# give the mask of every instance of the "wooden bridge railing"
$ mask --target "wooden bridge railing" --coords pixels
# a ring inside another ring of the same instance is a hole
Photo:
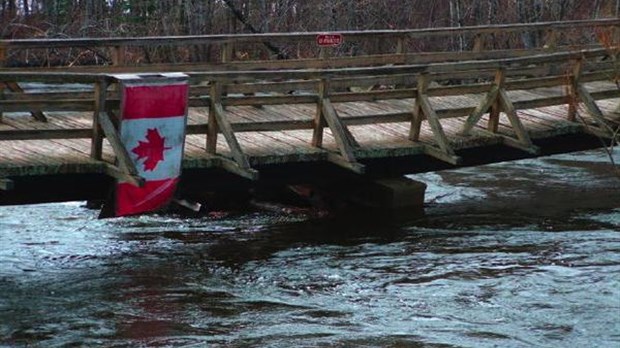
[[[587,125],[584,130],[609,137],[613,134],[611,121],[605,118],[595,101],[601,99],[620,98],[620,91],[617,87],[591,93],[582,84],[593,81],[620,81],[618,46],[612,48],[562,52],[521,57],[424,64],[373,66],[350,68],[188,72],[191,83],[190,107],[209,107],[208,118],[201,123],[187,126],[188,134],[205,134],[205,151],[219,160],[222,167],[245,177],[255,179],[257,175],[235,135],[240,132],[276,131],[305,129],[312,130],[312,137],[307,140],[315,147],[322,148],[324,128],[329,128],[336,142],[337,151],[328,153],[328,160],[357,172],[364,172],[364,167],[358,160],[360,145],[347,127],[357,125],[397,122],[408,122],[410,126],[409,140],[424,153],[456,165],[460,160],[443,128],[441,119],[467,116],[461,134],[498,138],[506,145],[534,153],[538,152],[517,115],[517,110],[564,104],[571,106],[566,122],[575,124],[584,120],[576,117],[578,103],[586,108],[594,125]],[[103,139],[107,138],[120,162],[117,167],[108,162],[106,172],[110,175],[141,183],[118,138],[115,115],[120,101],[114,87],[116,80],[108,74],[91,73],[0,71],[0,81],[6,83],[42,82],[49,84],[83,84],[93,86],[82,92],[11,93],[0,100],[0,112],[93,112],[93,122],[90,128],[50,129],[44,126],[26,130],[0,130],[0,142],[11,140],[92,138],[91,157],[101,161]],[[232,123],[228,117],[226,106],[259,106],[280,104],[316,104],[316,114],[297,120]],[[333,104],[349,102],[387,100],[391,99],[411,100],[411,110],[403,112],[340,117]],[[477,94],[482,95],[478,107],[459,107],[435,110],[429,97]],[[508,96],[508,90],[527,90],[559,86],[566,90],[566,94],[514,102]],[[419,139],[421,123],[426,121],[432,130],[433,144],[420,144]],[[513,136],[498,134],[498,121],[501,111],[508,117]],[[216,144],[219,135],[225,138],[232,155],[226,159],[219,154]],[[486,131],[474,131],[474,127],[485,113],[490,114]],[[385,89],[375,90],[370,87],[382,85]]]
[[[392,30],[348,31],[340,32],[348,43],[381,42],[381,46],[388,46],[392,50],[388,52],[367,52],[361,56],[371,60],[378,64],[408,64],[427,63],[450,60],[507,58],[516,54],[525,55],[559,50],[588,48],[587,45],[607,45],[611,42],[620,42],[620,19],[616,18],[558,22],[523,23],[464,27]],[[230,64],[237,63],[241,65],[240,69],[313,68],[355,66],[358,62],[355,58],[345,57],[326,59],[331,48],[317,48],[315,42],[318,32],[299,33],[239,34],[155,37],[109,38],[40,39],[0,40],[0,67],[7,65],[13,55],[30,51],[60,49],[68,48],[96,52],[105,65],[117,67],[143,65],[132,62],[127,52],[130,48],[148,49],[158,47],[188,47],[193,45],[204,46],[210,45],[219,47],[219,63],[211,62],[208,69],[224,64],[223,70],[231,70]],[[298,54],[294,57],[286,57],[291,61],[282,66],[282,62],[275,63],[268,60],[254,60],[252,56],[246,55],[241,60],[235,59],[234,50],[247,51],[253,46],[265,44],[272,45],[306,45],[310,51],[316,51],[316,56],[306,59]],[[540,47],[531,47],[523,50],[505,49],[492,53],[484,53],[485,49],[495,51],[490,45],[489,38],[530,32],[544,33],[544,41]],[[425,40],[437,40],[442,38],[466,38],[471,41],[471,52],[465,54],[460,51],[458,58],[444,50],[422,54],[419,49],[414,49],[415,43]],[[571,40],[570,31],[579,31],[578,40]],[[196,63],[193,68],[188,66],[187,70],[196,70]],[[319,62],[312,58],[322,58]],[[182,62],[172,61],[176,65]]]

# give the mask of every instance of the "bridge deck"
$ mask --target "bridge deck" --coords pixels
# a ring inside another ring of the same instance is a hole
[[[354,150],[357,159],[413,155],[423,153],[422,144],[434,144],[433,134],[427,123],[423,121],[421,135],[418,144],[408,140],[410,122],[398,122],[356,125],[354,121],[355,116],[407,113],[412,111],[415,98],[366,102],[333,103],[339,115],[361,147]],[[104,173],[105,164],[91,159],[91,139],[13,140],[3,140],[0,155],[0,176],[42,175],[72,173]],[[319,148],[311,146],[312,129],[254,132],[236,132],[237,139],[252,165],[325,160],[328,152],[338,152],[337,146],[329,128],[325,128],[323,147]],[[588,127],[567,121],[568,105],[560,105],[531,109],[521,109],[516,112],[533,140],[556,136],[583,132]],[[232,126],[269,121],[297,121],[311,123],[316,113],[317,104],[295,104],[291,105],[266,105],[260,108],[249,106],[227,106],[225,112]],[[0,131],[24,129],[88,129],[92,127],[92,113],[66,112],[47,112],[48,122],[38,122],[25,113],[5,113],[0,124]],[[453,149],[458,150],[501,143],[501,139],[491,136],[461,136],[457,133],[462,128],[467,116],[452,118],[442,118],[441,123]],[[184,163],[184,168],[207,168],[215,166],[216,159],[205,151],[205,134],[189,134],[187,138]],[[451,110],[476,107],[484,96],[479,93],[454,96],[430,97],[433,107],[439,114]],[[507,91],[511,100],[515,104],[553,96],[566,96],[564,88],[554,87],[525,90]],[[620,102],[620,98],[599,100],[597,104],[608,119],[620,121],[616,108]],[[190,108],[188,125],[205,125],[208,118],[209,108]],[[593,82],[584,85],[592,93],[617,89],[616,85],[610,82]],[[502,113],[497,134],[515,136],[506,115]],[[224,137],[218,137],[217,153],[226,157],[233,157]],[[103,160],[114,162],[114,154],[108,142],[104,141]],[[488,113],[475,127],[482,129],[486,124]],[[580,112],[587,124],[589,120],[588,112]]]

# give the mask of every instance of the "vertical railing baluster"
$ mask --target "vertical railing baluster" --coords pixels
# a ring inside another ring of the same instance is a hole
[[[102,160],[103,134],[99,121],[100,113],[105,112],[106,108],[106,97],[108,82],[105,78],[103,78],[95,82],[94,89],[94,99],[95,108],[93,116],[92,134],[91,141],[91,158],[97,160]]]

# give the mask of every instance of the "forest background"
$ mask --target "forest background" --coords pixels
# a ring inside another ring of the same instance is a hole
[[[0,39],[102,37],[193,35],[245,33],[369,30],[374,29],[405,29],[439,27],[457,27],[475,25],[536,22],[618,17],[620,13],[620,0],[156,0],[0,0]],[[464,41],[443,43],[429,40],[412,44],[408,51],[425,50],[465,50],[470,43]],[[537,35],[524,35],[515,40],[495,41],[491,44],[497,48],[520,46],[525,47],[535,47],[539,45]],[[187,53],[189,60],[202,60],[211,58],[209,46]],[[347,54],[361,54],[364,47],[349,45],[343,48]],[[296,48],[282,46],[277,54],[288,57],[299,52],[291,52]],[[427,47],[446,44],[452,47]]]

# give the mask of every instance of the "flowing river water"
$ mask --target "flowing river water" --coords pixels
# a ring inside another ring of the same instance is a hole
[[[204,347],[620,347],[620,179],[602,150],[580,153],[411,176],[428,183],[426,216],[409,220],[387,220],[372,216],[342,219],[307,219],[303,216],[259,212],[223,217],[186,218],[169,214],[97,221],[97,212],[84,208],[82,202],[71,203],[0,207],[0,346],[71,347]]]

